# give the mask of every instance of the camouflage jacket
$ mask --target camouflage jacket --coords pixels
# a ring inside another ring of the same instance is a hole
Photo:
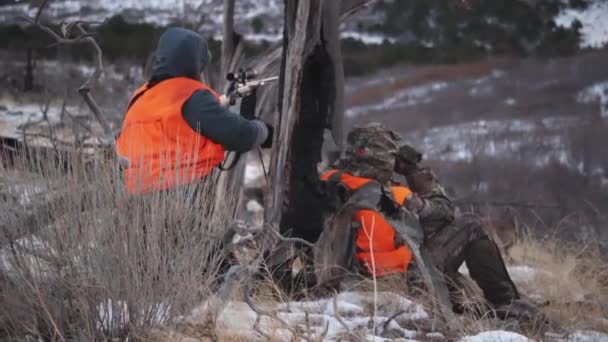
[[[454,221],[455,213],[455,207],[447,196],[445,191],[434,172],[428,167],[420,167],[415,170],[405,175],[409,187],[413,192],[419,196],[423,203],[422,207],[418,212],[419,219],[425,233],[425,238],[429,238],[447,225]]]

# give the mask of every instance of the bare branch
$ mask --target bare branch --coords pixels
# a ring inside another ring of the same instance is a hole
[[[48,2],[48,0],[43,0],[42,4],[39,7],[35,17],[35,21],[36,25],[38,23],[42,13],[46,6]]]
[[[351,17],[359,11],[366,7],[378,1],[376,0],[355,0],[353,1],[344,1],[342,4],[340,20],[344,21]]]
[[[390,323],[392,321],[398,317],[408,312],[404,310],[401,310],[399,311],[388,318],[385,321],[382,325],[384,331],[386,331],[387,330]]]
[[[267,230],[268,230],[274,234],[279,240],[286,242],[300,243],[312,249],[316,246],[312,243],[300,238],[286,237],[283,236],[278,230],[273,228],[269,226]]]
[[[333,308],[335,317],[338,322],[344,327],[348,334],[350,334],[350,328],[345,322],[339,313],[337,301],[338,293],[334,291],[334,295],[332,299]]]
[[[93,89],[100,77],[103,71],[103,56],[101,48],[95,40],[91,37],[82,38],[91,45],[96,50],[96,58],[95,71],[91,77],[85,81],[85,83],[79,88],[79,92],[92,111],[104,131],[105,137],[109,142],[114,143],[114,136],[110,126],[103,114],[102,115],[101,110],[93,98],[90,94],[91,89]],[[81,23],[77,22],[75,26],[82,36],[88,34],[82,27]]]
[[[101,49],[96,41],[82,26],[82,22],[78,21],[67,24],[65,23],[61,26],[63,37],[58,34],[49,27],[39,23],[39,19],[48,0],[45,0],[39,8],[35,20],[25,17],[19,17],[19,18],[32,24],[46,32],[55,40],[57,44],[73,44],[85,42],[92,46],[95,52],[95,71],[83,84],[79,89],[79,93],[83,98],[92,112],[95,118],[103,129],[104,137],[100,139],[102,144],[107,145],[114,145],[114,136],[111,127],[106,118],[103,114],[101,109],[91,95],[90,92],[96,85],[103,71],[103,54]],[[74,29],[78,35],[74,38],[69,38],[70,34]]]

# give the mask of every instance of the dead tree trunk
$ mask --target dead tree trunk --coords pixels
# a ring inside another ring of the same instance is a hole
[[[320,161],[324,129],[331,129],[337,142],[342,142],[343,92],[344,80],[338,31],[341,1],[329,0],[313,0],[307,1],[285,0],[285,11],[283,51],[279,89],[279,118],[275,123],[277,127],[276,147],[271,164],[270,186],[271,192],[267,197],[265,222],[280,225],[282,233],[292,229],[293,236],[300,237],[309,241],[315,241],[322,230],[321,208],[316,190],[318,186],[318,174],[317,165]]]

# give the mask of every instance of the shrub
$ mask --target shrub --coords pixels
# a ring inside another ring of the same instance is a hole
[[[134,197],[123,191],[119,171],[113,163],[99,157],[85,162],[86,156],[75,152],[67,154],[52,153],[34,158],[21,155],[11,167],[0,167],[0,209],[2,218],[0,280],[0,336],[21,337],[28,335],[50,340],[96,340],[112,338],[142,338],[155,327],[170,324],[206,297],[217,278],[222,259],[221,235],[231,211],[227,207],[213,208],[213,197],[206,195],[212,192],[213,182],[209,180],[198,186]]]

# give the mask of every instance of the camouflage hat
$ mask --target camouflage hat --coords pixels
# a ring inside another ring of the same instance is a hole
[[[422,159],[422,153],[410,145],[408,144],[402,144],[399,148],[398,154],[398,158],[402,159],[412,164],[416,164],[420,162]]]
[[[389,129],[378,123],[371,123],[354,127],[349,133],[347,137],[346,158],[347,171],[359,176],[374,178],[384,181],[390,179],[395,165],[395,157],[398,151],[398,142],[401,138],[397,133]]]

